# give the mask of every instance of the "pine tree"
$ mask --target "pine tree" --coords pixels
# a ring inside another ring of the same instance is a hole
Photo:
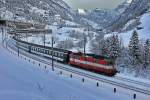
[[[103,40],[103,44],[101,48],[102,49],[101,52],[102,50],[102,55],[105,56],[109,56],[109,52],[110,42],[110,38],[106,38],[108,39]]]
[[[132,58],[132,63],[133,65],[138,64],[142,63],[141,62],[140,54],[139,43],[139,39],[137,31],[133,31],[132,36],[129,43],[129,54],[133,59]]]
[[[103,43],[104,43],[102,47],[102,54],[105,56],[109,57],[115,62],[117,58],[120,54],[121,49],[120,44],[118,37],[118,35],[114,35],[113,33],[113,36],[106,39],[105,39]]]
[[[150,40],[148,39],[147,39],[144,45],[144,49],[143,58],[143,65],[145,69],[150,63]]]
[[[113,59],[115,61],[119,55],[120,53],[120,45],[118,37],[118,35],[113,35],[110,40],[112,41],[110,41],[109,52],[109,57]]]

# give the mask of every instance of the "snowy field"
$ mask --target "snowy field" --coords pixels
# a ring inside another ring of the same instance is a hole
[[[0,95],[0,99],[5,100],[111,100],[109,99],[116,100],[133,100],[133,94],[129,94],[122,90],[116,92],[118,93],[113,93],[113,89],[108,83],[104,88],[104,83],[101,87],[96,87],[96,84],[90,81],[83,83],[82,83],[81,79],[75,78],[70,78],[66,76],[60,74],[56,72],[48,71],[42,69],[36,65],[33,65],[33,64],[23,60],[11,54],[5,49],[3,47],[1,43],[0,45]],[[137,99],[135,100],[150,100],[148,99],[149,97],[148,96],[138,95]]]

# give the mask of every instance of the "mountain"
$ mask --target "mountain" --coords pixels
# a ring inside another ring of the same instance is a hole
[[[72,20],[75,13],[64,1],[60,0],[0,0],[0,10],[1,14],[0,12],[1,17],[3,17],[7,19],[11,19],[15,17],[20,18],[24,18],[26,20],[32,20],[36,21],[41,22],[43,21],[43,17],[47,17],[45,12],[49,13],[51,17],[55,18],[53,17],[56,15],[60,15],[62,19]]]
[[[84,10],[84,13],[86,14],[82,15],[82,18],[84,18],[90,22],[97,24],[98,27],[101,28],[101,29],[106,27],[110,25],[120,17],[120,13],[121,14],[128,8],[131,3],[132,0],[127,0],[125,1],[119,5],[114,9],[99,9],[97,8],[93,10]]]
[[[87,19],[92,21],[98,24],[99,24],[99,26],[105,27],[106,26],[111,23],[111,22],[117,18],[118,14],[118,12],[114,10],[100,9],[95,9],[91,11],[90,11],[87,16],[84,17],[87,18]]]
[[[122,13],[128,8],[132,1],[133,0],[127,0],[125,1],[116,7],[115,10],[116,11],[121,14]]]
[[[124,30],[127,29],[129,28],[127,27],[130,27],[134,24],[137,19],[133,19],[131,20],[123,27],[124,31],[122,32],[114,32],[115,34],[119,34],[119,36],[122,40],[123,44],[127,47],[130,40],[130,38],[134,30],[136,30],[139,35],[140,40],[145,40],[149,38],[150,40],[149,36],[150,38],[150,12],[149,11],[143,14],[144,15],[139,16],[138,21],[139,21],[139,25],[132,27],[132,29],[128,30]],[[105,38],[108,37],[112,36],[111,32],[110,34],[105,35]]]
[[[110,31],[108,32],[114,31],[112,32],[117,31],[115,32],[121,31],[123,27],[124,27],[126,23],[129,23],[127,22],[133,19],[138,19],[138,17],[144,14],[150,7],[149,2],[150,4],[150,0],[132,0],[132,1],[128,8],[121,14],[117,20],[116,20],[111,24],[110,25],[106,30]],[[136,22],[138,26],[138,24],[140,23]]]

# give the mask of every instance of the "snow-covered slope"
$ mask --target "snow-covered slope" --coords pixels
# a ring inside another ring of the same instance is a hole
[[[141,29],[138,30],[136,29],[139,35],[139,38],[142,39],[146,40],[146,39],[150,38],[150,12],[148,13],[147,13],[141,16],[140,20],[141,24],[136,28],[140,27]],[[132,30],[124,33],[121,33],[120,35],[122,38],[126,46],[128,45],[126,44],[128,44],[132,33],[135,29]],[[130,22],[126,24],[130,25],[132,23]]]
[[[122,30],[122,29],[126,23],[129,23],[127,22],[133,19],[135,19],[140,16],[144,14],[150,7],[149,2],[150,4],[150,0],[132,0],[131,4],[129,4],[131,5],[126,8],[128,9],[124,9],[126,10],[120,15],[118,19],[113,22],[107,29],[109,31],[117,32]]]
[[[149,12],[147,13],[146,13],[139,17],[138,19],[141,24],[139,25],[135,28],[129,31],[120,33],[115,32],[115,34],[118,34],[122,40],[125,46],[128,46],[129,41],[132,34],[135,29],[137,32],[138,32],[140,40],[145,40],[149,38],[150,40],[150,12]],[[130,20],[125,26],[124,29],[125,29],[135,22],[135,19],[132,19],[134,20]],[[112,36],[112,34],[108,34],[104,36],[106,37],[105,38]]]

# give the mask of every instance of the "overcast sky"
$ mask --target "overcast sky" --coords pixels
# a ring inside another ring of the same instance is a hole
[[[70,6],[76,9],[77,8],[84,8],[88,9],[99,8],[104,8],[108,9],[106,8],[111,9],[116,7],[116,6],[126,0],[63,0],[69,4],[69,6]]]

